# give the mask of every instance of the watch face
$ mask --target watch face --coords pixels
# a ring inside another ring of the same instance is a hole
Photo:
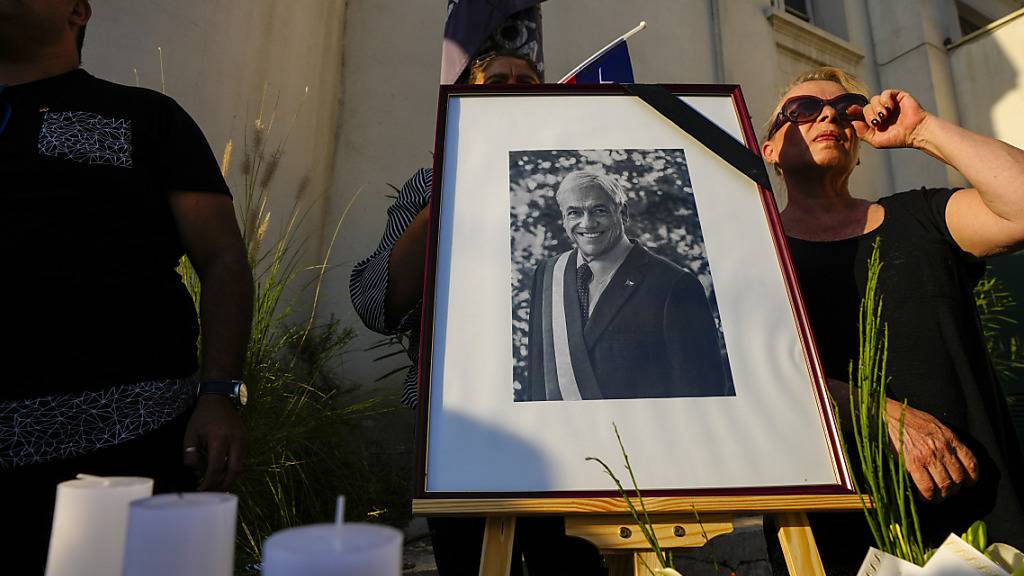
[[[237,386],[237,399],[239,406],[245,406],[247,403],[247,388],[244,382],[239,382]]]

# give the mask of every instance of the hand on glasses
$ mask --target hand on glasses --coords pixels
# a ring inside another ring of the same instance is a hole
[[[912,147],[915,132],[928,115],[909,93],[898,90],[888,89],[870,99],[861,94],[845,93],[830,99],[824,99],[810,95],[795,96],[785,101],[768,134],[770,138],[787,123],[801,123],[813,121],[819,117],[826,106],[832,107],[839,119],[851,122],[859,138],[876,148]]]
[[[875,148],[893,148],[918,147],[916,141],[917,134],[929,115],[908,92],[892,89],[888,89],[875,96],[859,110],[852,109],[848,112],[861,117],[853,120],[853,125],[860,139]]]

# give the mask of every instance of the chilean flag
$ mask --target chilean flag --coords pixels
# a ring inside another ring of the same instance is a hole
[[[646,22],[641,22],[637,27],[618,38],[600,50],[562,78],[558,83],[567,84],[634,83],[634,76],[626,40],[646,27]]]

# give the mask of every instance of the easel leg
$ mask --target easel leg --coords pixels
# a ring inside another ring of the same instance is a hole
[[[608,576],[651,576],[653,570],[657,570],[660,566],[656,554],[652,551],[639,550],[624,552],[620,551],[605,554],[605,560],[608,571]]]
[[[516,519],[514,516],[498,516],[496,517],[487,517],[485,526],[479,576],[508,576],[510,571]]]
[[[825,576],[825,572],[806,514],[802,512],[788,512],[775,514],[778,530],[778,538],[784,554],[789,572],[792,576]]]
[[[661,567],[656,554],[652,551],[638,551],[634,553],[634,570],[633,572],[634,576],[651,576],[653,571]]]

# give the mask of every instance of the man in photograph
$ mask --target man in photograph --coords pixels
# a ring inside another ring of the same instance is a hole
[[[723,370],[718,333],[702,284],[693,274],[645,249],[625,234],[628,212],[625,194],[612,177],[590,171],[576,171],[565,177],[556,193],[564,229],[575,248],[540,263],[535,271],[531,296],[528,377],[522,400],[580,400],[595,399],[718,396],[735,394]]]

